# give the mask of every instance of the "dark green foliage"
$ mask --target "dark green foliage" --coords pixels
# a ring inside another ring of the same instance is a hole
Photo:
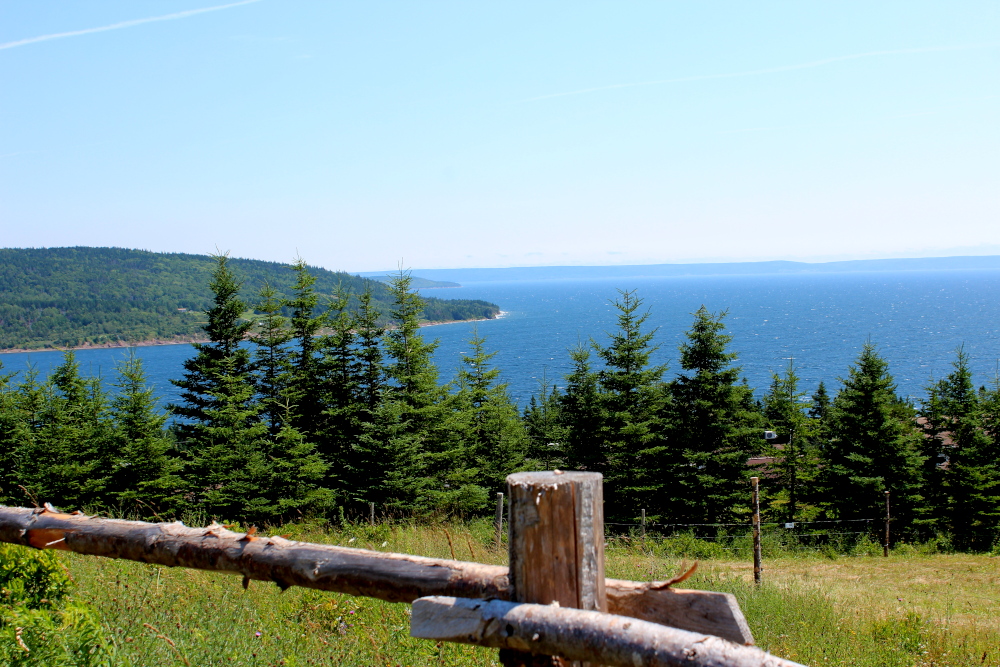
[[[749,457],[766,456],[760,471],[770,518],[801,522],[818,517],[871,520],[882,515],[885,489],[892,490],[896,535],[947,532],[961,549],[986,550],[1000,540],[1000,386],[974,392],[966,356],[960,350],[953,374],[929,387],[918,432],[916,410],[897,396],[885,362],[868,343],[832,402],[823,382],[806,403],[793,365],[776,375],[759,405],[740,374],[721,315],[700,308],[680,350],[680,374],[666,382],[664,366],[649,364],[657,346],[635,292],[620,292],[617,328],[604,340],[571,350],[572,370],[561,393],[546,380],[520,416],[478,331],[454,382],[442,384],[432,357],[438,343],[425,341],[419,326],[428,319],[426,304],[405,272],[396,277],[380,302],[370,285],[356,293],[344,282],[325,292],[316,288],[322,281],[300,260],[287,271],[285,292],[265,285],[253,310],[243,299],[237,260],[216,256],[203,328],[208,339],[186,363],[173,425],[156,407],[140,362],[132,355],[119,365],[113,391],[106,395],[100,380],[84,380],[71,352],[51,377],[0,375],[0,503],[51,502],[65,509],[88,509],[167,519],[189,512],[249,523],[275,523],[300,516],[357,516],[374,502],[378,513],[426,517],[485,512],[507,474],[522,469],[573,468],[604,473],[607,518],[632,523],[643,508],[654,522],[707,524],[747,520]],[[782,446],[768,446],[761,435],[765,427],[778,432]]]
[[[798,389],[799,379],[791,359],[784,374],[772,373],[772,383],[769,391],[763,400],[763,414],[767,428],[775,432],[782,444],[767,444],[764,454],[772,460],[759,474],[768,477],[766,488],[772,499],[771,505],[776,511],[775,518],[790,522],[800,519],[799,513],[804,500],[809,501],[809,492],[817,475],[818,451],[813,439],[818,430],[818,419],[805,415],[809,404],[801,402],[806,393]],[[820,384],[820,389],[825,395],[825,388]],[[813,512],[805,513],[811,518]]]
[[[921,522],[937,530],[950,532],[955,546],[964,550],[989,550],[1000,537],[1000,429],[1000,392],[997,387],[989,391],[975,392],[968,364],[968,355],[960,348],[957,352],[953,373],[928,388],[928,397],[923,406],[924,454],[926,458],[923,468],[924,493],[930,510]]]
[[[740,517],[747,505],[748,458],[761,450],[763,422],[749,388],[739,382],[740,368],[732,365],[738,355],[726,350],[732,336],[722,333],[724,312],[715,316],[703,307],[696,312],[693,326],[686,334],[688,341],[680,346],[680,365],[683,372],[670,385],[671,402],[667,408],[670,426],[667,454],[663,458],[662,478],[670,495],[669,516],[693,522],[728,522]]]
[[[0,504],[16,505],[25,500],[24,495],[17,487],[19,461],[18,450],[25,435],[26,420],[23,416],[18,394],[11,384],[14,373],[3,374],[2,362],[0,364]]]
[[[829,419],[829,442],[824,453],[826,462],[822,472],[823,487],[827,495],[827,502],[833,517],[840,519],[856,519],[877,517],[884,509],[884,491],[890,490],[898,530],[905,530],[922,510],[924,502],[920,487],[920,470],[923,459],[919,452],[920,438],[914,423],[915,411],[897,396],[895,383],[888,371],[888,364],[877,352],[873,344],[867,342],[832,403]]]
[[[601,442],[593,436],[603,428],[603,417],[600,392],[598,382],[598,374],[593,369],[590,359],[590,350],[581,344],[569,352],[572,363],[572,371],[567,375],[565,393],[561,396],[559,413],[566,432],[565,440],[562,447],[565,458],[565,465],[571,469],[601,473],[606,475],[608,471],[608,462],[606,452],[601,450]]]
[[[250,339],[255,345],[253,357],[257,395],[261,405],[261,415],[268,425],[270,434],[275,437],[284,426],[284,419],[294,402],[292,394],[293,370],[293,352],[289,345],[292,335],[281,312],[282,305],[277,293],[272,287],[266,284],[260,293],[256,309],[260,315]]]
[[[20,482],[37,502],[49,502],[65,509],[81,509],[100,505],[107,499],[113,456],[113,444],[108,401],[98,379],[84,380],[79,376],[79,367],[72,352],[67,352],[63,362],[48,381],[40,385],[30,376],[21,388],[21,414],[26,421],[18,451]]]
[[[524,469],[528,441],[526,432],[517,410],[508,393],[506,383],[498,382],[500,371],[487,365],[496,353],[485,352],[485,340],[475,331],[470,342],[470,351],[463,360],[464,366],[458,373],[457,409],[462,413],[462,422],[459,426],[463,432],[470,458],[468,466],[476,469],[475,483],[492,494],[504,490],[507,474]]]
[[[662,481],[658,474],[666,449],[663,444],[664,427],[663,411],[667,398],[661,378],[666,371],[666,365],[649,366],[649,358],[658,347],[651,344],[656,330],[644,331],[643,326],[649,318],[649,313],[640,311],[643,301],[632,291],[620,291],[620,299],[613,302],[619,312],[617,330],[608,334],[609,344],[604,346],[592,340],[592,347],[605,366],[597,372],[602,420],[601,429],[591,434],[605,462],[605,500],[609,514],[615,516],[635,516],[637,507],[654,507]]]
[[[317,334],[327,323],[326,312],[317,312],[319,297],[315,290],[316,279],[310,272],[304,261],[300,257],[293,265],[296,275],[296,280],[292,288],[292,296],[283,304],[291,310],[289,322],[294,352],[292,358],[293,369],[291,377],[290,397],[294,405],[294,424],[300,431],[314,437],[322,428],[319,422],[323,404],[319,391],[320,382],[319,367],[321,360],[318,348],[319,340]]]
[[[562,413],[562,397],[557,387],[549,384],[544,372],[540,384],[540,394],[531,396],[522,416],[528,440],[527,457],[534,469],[550,470],[559,467],[565,467],[564,460],[565,455],[564,446],[568,433]]]
[[[244,384],[250,384],[251,356],[249,349],[242,345],[253,326],[252,322],[242,318],[248,306],[238,295],[242,285],[231,269],[228,254],[215,256],[216,265],[209,286],[213,294],[213,305],[206,313],[208,320],[204,327],[210,342],[193,344],[197,354],[184,362],[185,373],[183,379],[171,381],[181,389],[181,403],[171,406],[171,411],[185,419],[176,425],[182,447],[198,447],[197,424],[210,421],[209,412],[218,410],[225,399],[222,395],[222,384],[237,381]]]
[[[118,379],[114,384],[118,391],[112,399],[109,414],[112,425],[112,434],[114,458],[108,488],[109,502],[114,502],[132,513],[151,518],[161,513],[168,513],[182,502],[176,491],[182,487],[182,479],[177,475],[182,465],[173,454],[173,442],[164,428],[168,416],[156,409],[153,391],[147,384],[141,360],[131,350],[128,358],[117,366]]]
[[[213,302],[204,289],[216,267],[210,256],[173,253],[156,253],[132,249],[75,247],[71,248],[0,249],[0,349],[22,348],[68,347],[139,341],[201,338],[205,314]],[[286,264],[245,259],[229,259],[230,268],[242,276],[247,290],[239,296],[244,299],[253,299],[264,284],[272,285],[282,299],[291,294],[297,277],[294,269]],[[375,302],[386,312],[391,297],[386,287],[377,281],[311,266],[317,293],[330,295],[341,285],[355,295],[371,290]],[[483,301],[428,298],[424,318],[430,321],[472,320],[496,317],[499,307]]]

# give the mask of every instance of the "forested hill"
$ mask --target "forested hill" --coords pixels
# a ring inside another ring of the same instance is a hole
[[[0,248],[0,349],[62,347],[201,338],[205,311],[213,302],[208,285],[215,262],[210,256],[113,248],[76,247],[28,249]],[[253,304],[262,285],[269,284],[284,296],[296,279],[290,266],[279,263],[246,259],[230,259],[230,266],[244,282],[241,297]],[[310,266],[318,294],[329,295],[340,285],[355,295],[371,288],[378,309],[387,314],[390,300],[386,285],[378,281]],[[483,301],[444,299],[427,297],[423,320],[435,322],[493,318],[499,313],[499,306]]]

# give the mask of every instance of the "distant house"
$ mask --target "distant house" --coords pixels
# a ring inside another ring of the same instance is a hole
[[[189,310],[186,308],[177,308],[177,312],[186,312]]]

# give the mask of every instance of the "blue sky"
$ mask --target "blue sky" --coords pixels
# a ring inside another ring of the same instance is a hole
[[[200,253],[228,250],[237,256],[286,261],[299,254],[312,264],[355,272],[405,266],[424,268],[798,259],[809,260],[1000,253],[1000,3],[992,2],[321,2],[262,0],[249,2],[0,0],[0,246],[108,245]]]

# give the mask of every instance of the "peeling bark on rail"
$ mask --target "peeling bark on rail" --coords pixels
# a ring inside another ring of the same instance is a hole
[[[743,646],[719,638],[602,612],[528,603],[516,603],[497,600],[475,600],[450,597],[427,597],[414,601],[411,622],[411,637],[462,643],[600,664],[611,667],[803,667],[796,663],[773,656],[755,647]]]
[[[193,528],[177,523],[147,523],[60,513],[50,508],[29,509],[0,506],[0,542],[71,551],[79,554],[124,559],[171,567],[182,567],[242,575],[245,580],[270,581],[283,588],[296,586],[369,597],[391,602],[413,602],[416,598],[438,595],[467,598],[507,600],[511,598],[507,567],[307,543],[233,532],[216,523],[206,528]],[[716,636],[742,644],[753,644],[752,636],[732,594],[663,588],[661,584],[606,579],[609,612]]]

